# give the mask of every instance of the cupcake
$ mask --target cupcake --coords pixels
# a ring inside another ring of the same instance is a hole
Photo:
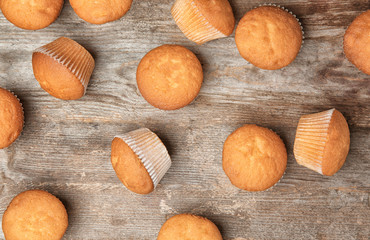
[[[350,140],[350,134],[347,122],[343,115],[338,111],[334,109],[314,114],[305,115],[301,117],[298,124],[294,146],[294,153],[297,163],[317,172],[324,175],[330,176],[335,174],[343,165],[349,152]]]
[[[81,98],[85,93],[89,81],[95,65],[94,59],[86,49],[76,42],[66,37],[62,37],[50,43],[35,50],[32,56],[32,61],[34,76],[44,90],[54,97],[65,100],[73,100]]]
[[[158,235],[157,240],[183,240],[187,239],[212,240],[222,240],[222,237],[220,231],[214,223],[207,219],[199,216],[188,214],[180,214],[172,217],[165,222],[160,230]]]
[[[132,4],[132,0],[101,0],[97,1],[87,0],[70,0],[70,4],[78,16],[84,20],[90,23],[95,24],[102,24],[120,19],[122,17],[128,12]]]
[[[171,10],[172,15],[177,25],[187,38],[199,45],[212,40],[226,37],[232,34],[235,26],[235,20],[232,9],[228,0],[214,0],[210,1],[202,0],[176,0]]]
[[[223,162],[223,169],[233,185],[243,190],[252,191],[263,191],[275,185],[282,177],[285,171],[287,163],[287,153],[284,143],[278,135],[269,129],[253,125],[244,125],[236,130],[230,135],[229,135],[224,144],[222,156]]]
[[[30,1],[18,0],[0,0],[0,8],[4,15],[6,19],[12,23],[16,26],[23,29],[30,30],[36,30],[44,28],[48,26],[55,21],[58,17],[62,9],[65,0],[34,0]]]
[[[173,110],[181,108],[189,104],[195,99],[199,92],[203,81],[203,72],[201,64],[195,55],[189,50],[184,47],[176,45],[163,45],[152,50],[146,54],[139,64],[137,70],[137,82],[139,90],[144,98],[153,106],[163,110]]]
[[[7,90],[0,88],[0,149],[6,148],[12,144],[20,135],[23,128],[24,122],[24,115],[22,105],[17,97],[13,94]]]
[[[2,229],[6,240],[18,240],[22,239],[33,240],[61,240],[68,226],[68,216],[64,206],[60,200],[48,192],[39,190],[31,190],[20,193],[13,199],[4,213],[2,220]]]
[[[148,194],[152,192],[171,166],[171,160],[166,148],[157,135],[146,128],[142,128],[114,138],[111,147],[111,161],[113,168],[121,182],[131,191],[140,194]]]
[[[301,26],[295,16],[285,10],[276,6],[261,6],[246,13],[238,24],[235,35],[235,41],[240,54],[242,57],[252,64],[261,69],[274,70],[282,68],[290,64],[296,57],[300,50],[302,44],[303,34]]]
[[[344,43],[343,41],[344,52],[348,60],[360,70],[366,74],[370,75],[370,10],[367,11],[359,15],[351,24],[348,28],[344,36]]]

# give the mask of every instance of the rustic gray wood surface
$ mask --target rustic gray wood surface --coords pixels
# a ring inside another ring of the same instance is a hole
[[[370,77],[362,73],[347,61],[342,51],[342,39],[346,28],[357,15],[370,8],[369,0],[338,1],[334,0],[289,0],[273,2],[288,8],[298,16],[304,27],[306,37],[302,50],[294,62],[283,70],[271,71],[259,70],[239,57],[234,41],[234,35],[198,46],[186,39],[175,24],[170,13],[173,0],[135,0],[129,13],[118,21],[102,25],[91,25],[77,17],[67,0],[59,19],[48,28],[37,31],[27,31],[16,28],[0,14],[0,86],[16,92],[24,105],[26,125],[21,136],[11,147],[0,151],[0,218],[13,197],[20,192],[34,188],[47,190],[61,199],[67,208],[70,225],[63,239],[154,239],[165,220],[175,214],[188,212],[204,216],[215,222],[226,240],[266,239],[370,239],[370,211],[369,203],[370,183]],[[221,157],[223,142],[232,131],[246,123],[253,123],[273,129],[282,137],[288,149],[288,163],[286,172],[279,184],[266,192],[250,193],[233,187],[222,170]],[[135,73],[139,60],[151,49],[165,43],[180,44],[195,52],[204,67],[205,79],[198,98],[190,105],[178,111],[161,111],[152,107],[141,97],[136,85]],[[296,126],[301,115],[329,109],[334,107],[341,111],[348,120],[351,132],[351,149],[344,167],[333,177],[325,177],[297,164],[292,153]],[[115,135],[139,128],[148,127],[158,134],[167,146],[173,161],[172,166],[156,190],[148,196],[137,195],[127,191],[117,178],[110,163],[110,143]],[[40,88],[32,73],[31,54],[34,49],[61,36],[70,37],[85,46],[96,58],[96,66],[85,97],[76,101],[64,101],[53,98]],[[238,22],[245,12],[259,5],[261,1],[230,0]]]

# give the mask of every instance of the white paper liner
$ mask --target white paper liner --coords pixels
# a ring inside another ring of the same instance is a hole
[[[122,139],[134,152],[139,158],[148,172],[153,182],[154,188],[155,188],[168,170],[171,165],[171,161],[170,157],[166,148],[158,136],[148,129],[146,128],[141,128],[116,137]]]
[[[82,46],[73,40],[65,37],[61,37],[50,43],[34,50],[34,54],[36,52],[44,54],[52,58],[59,63],[64,66],[72,72],[76,77],[80,81],[84,88],[84,95],[86,92],[86,90],[95,65],[94,59],[88,51]],[[72,53],[67,55],[68,52]]]
[[[171,10],[172,15],[175,21],[180,29],[188,39],[200,45],[206,42],[217,39],[227,37],[227,36],[217,29],[211,25],[205,17],[200,12],[195,4],[192,0],[176,0]]]
[[[327,139],[329,127],[333,113],[336,110],[334,109],[323,112],[307,115],[302,116],[298,124],[294,146],[294,153],[297,163],[317,172],[322,174],[322,163],[324,154],[325,146]]]

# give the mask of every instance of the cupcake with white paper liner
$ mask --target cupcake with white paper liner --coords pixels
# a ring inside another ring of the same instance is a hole
[[[206,42],[217,39],[226,37],[232,34],[235,26],[235,18],[232,9],[228,0],[215,0],[211,1],[199,0],[176,0],[171,10],[172,15],[177,25],[187,38],[200,45]]]
[[[142,128],[137,130],[129,132],[125,134],[117,136],[113,139],[111,147],[111,163],[120,181],[131,191],[140,194],[148,194],[153,191],[171,166],[171,159],[165,146],[156,134],[146,128]]]
[[[294,153],[297,163],[323,175],[330,176],[334,175],[343,165],[349,152],[350,142],[350,133],[347,122],[343,115],[335,109],[325,111],[313,114],[305,115],[301,117],[298,124],[294,146]]]
[[[0,87],[0,145],[0,149],[8,147],[20,136],[24,126],[24,112],[22,104],[18,98],[15,94],[5,89]]]
[[[65,100],[73,100],[81,98],[85,93],[92,73],[95,66],[95,62],[91,54],[82,46],[73,40],[65,37],[62,37],[50,43],[37,49],[33,52],[32,61],[34,76],[44,90],[54,97]]]
[[[297,17],[289,10],[279,5],[271,4],[262,4],[246,13],[237,26],[235,34],[235,41],[239,52],[242,57],[250,63],[259,68],[267,70],[276,70],[287,66],[292,63],[300,51],[303,43],[304,33],[302,25]]]

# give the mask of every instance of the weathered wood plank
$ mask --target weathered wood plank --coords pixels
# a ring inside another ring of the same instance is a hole
[[[346,28],[355,17],[370,6],[369,0],[342,1],[326,0],[283,0],[274,3],[287,7],[299,17],[305,29],[305,42],[296,60],[288,67],[275,71],[260,70],[245,62],[239,55],[232,37],[197,46],[187,40],[176,26],[169,13],[173,0],[135,1],[129,13],[121,20],[99,26],[86,23],[77,17],[67,1],[59,19],[48,28],[37,31],[26,31],[13,27],[0,13],[0,86],[14,91],[24,103],[26,124],[21,138],[8,149],[0,150],[0,217],[11,199],[20,192],[32,188],[46,189],[62,199],[68,210],[70,225],[64,239],[154,239],[161,226],[167,218],[177,213],[190,212],[208,217],[217,224],[226,240],[265,239],[370,239],[370,210],[369,206],[370,176],[370,77],[360,72],[349,63],[342,52],[342,38]],[[269,191],[258,193],[244,192],[233,187],[221,169],[221,155],[223,142],[232,131],[245,123],[255,123],[273,129],[282,137],[287,146],[289,159],[286,173],[280,183]],[[180,110],[169,112],[157,110],[146,103],[137,90],[135,77],[137,64],[148,50],[165,43],[181,44],[194,51],[201,61],[205,72],[205,79],[199,97],[190,105]],[[172,157],[173,165],[154,193],[147,196],[138,196],[127,191],[116,177],[110,163],[110,142],[114,135],[145,126],[152,129],[163,139]],[[32,74],[31,57],[32,50],[61,36],[72,37],[90,50],[96,59],[96,67],[85,97],[77,101],[68,102],[54,99],[41,89]],[[328,109],[333,107],[341,111],[348,120],[351,131],[351,147],[349,156],[343,168],[333,177],[324,177],[298,165],[292,153],[295,131],[300,115]],[[259,5],[260,1],[230,0],[238,21],[247,10]]]

